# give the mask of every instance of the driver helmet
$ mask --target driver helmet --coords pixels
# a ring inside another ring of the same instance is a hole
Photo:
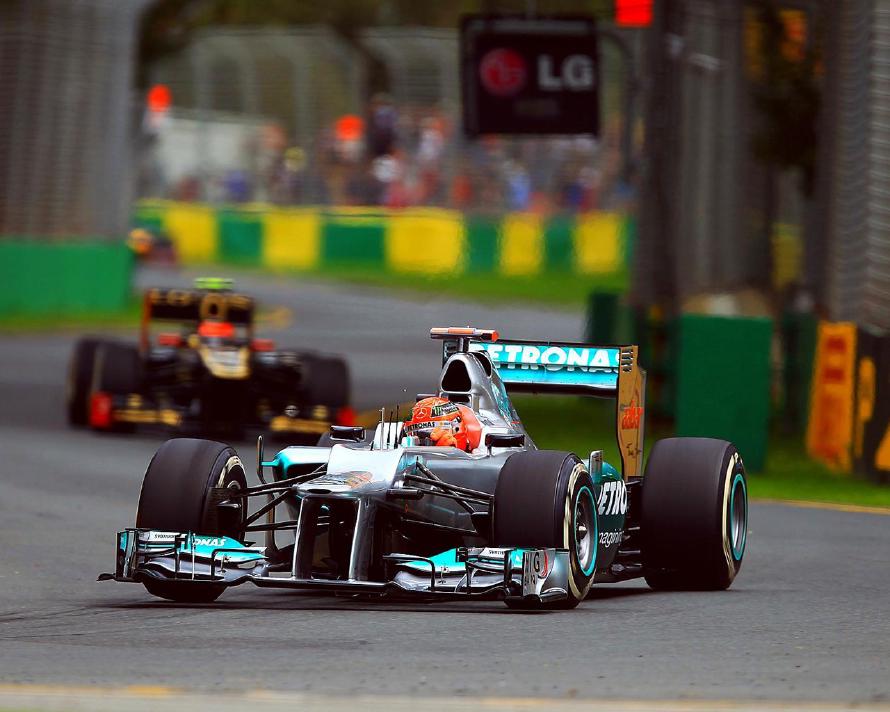
[[[450,446],[469,452],[478,447],[481,435],[481,426],[474,412],[467,406],[454,403],[442,397],[430,397],[418,401],[414,406],[410,417],[404,424],[403,435],[416,437],[419,445]]]

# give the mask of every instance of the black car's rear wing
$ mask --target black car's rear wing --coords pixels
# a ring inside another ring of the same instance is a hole
[[[509,391],[518,392],[572,394],[616,399],[616,436],[621,455],[624,477],[642,475],[643,421],[646,373],[638,364],[638,349],[637,345],[609,346],[564,342],[548,342],[513,340],[499,340],[496,332],[468,329],[466,334],[459,334],[453,329],[442,329],[430,334],[435,338],[443,339],[443,359],[459,350],[482,351],[486,353]]]
[[[252,330],[255,305],[254,300],[249,296],[229,291],[198,289],[179,289],[151,288],[144,293],[140,343],[144,351],[148,344],[148,332],[150,321],[170,321],[185,324],[196,324],[206,320],[227,322],[245,326]]]
[[[232,292],[214,291],[195,289],[166,289],[152,288],[145,293],[145,307],[150,319],[184,322],[197,322],[207,320],[227,321],[236,324],[250,324],[253,318],[254,302],[252,298],[246,295]]]

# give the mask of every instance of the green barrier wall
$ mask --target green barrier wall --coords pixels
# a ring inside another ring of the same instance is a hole
[[[544,234],[545,240],[544,258],[546,269],[556,272],[573,272],[574,242],[574,221],[570,218],[562,216],[549,219],[546,225]]]
[[[124,244],[88,241],[45,242],[11,238],[0,240],[0,315],[42,315],[51,314],[68,315],[89,312],[115,312],[126,308],[130,299],[133,258],[131,252]]]
[[[217,224],[219,235],[218,247],[220,261],[236,264],[259,265],[261,260],[263,225],[261,213],[229,210],[220,210],[217,215]]]
[[[765,318],[731,318],[694,315],[684,315],[679,320],[679,344],[676,377],[676,435],[712,437],[731,441],[736,444],[749,470],[758,471],[763,469],[765,461],[770,410],[770,350],[773,326],[772,320]]]
[[[493,272],[497,269],[498,259],[499,223],[491,218],[475,216],[469,216],[465,222],[467,245],[467,267],[470,271],[486,273]]]
[[[347,215],[327,214],[322,224],[321,233],[322,243],[321,257],[323,264],[339,266],[384,266],[386,222],[384,218],[378,215]]]

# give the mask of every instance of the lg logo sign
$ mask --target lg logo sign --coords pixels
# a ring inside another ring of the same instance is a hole
[[[576,54],[567,56],[556,71],[553,58],[547,55],[538,56],[538,80],[540,89],[548,91],[584,91],[589,90],[593,87],[595,79],[593,60],[587,55]]]
[[[525,135],[599,135],[599,97],[598,36],[594,18],[572,15],[536,18],[481,15],[465,15],[461,22],[461,74],[463,123],[466,134],[471,137],[488,134]]]
[[[537,57],[537,88],[542,91],[554,92],[565,91],[588,91],[593,88],[595,80],[595,68],[591,56],[580,54],[567,55],[559,64],[551,55],[542,54]],[[520,54],[513,50],[505,48],[499,48],[490,51],[483,56],[479,66],[480,79],[486,90],[494,96],[507,97],[515,95],[525,87],[527,79],[526,62]]]
[[[510,49],[500,48],[488,52],[482,59],[480,66],[480,78],[485,88],[492,94],[496,96],[510,96],[517,93],[524,87],[526,80],[526,71],[525,62],[520,54]]]

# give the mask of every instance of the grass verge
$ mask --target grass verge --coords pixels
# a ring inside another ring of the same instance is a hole
[[[141,302],[135,299],[124,310],[116,312],[85,312],[69,314],[21,315],[0,315],[0,333],[16,333],[40,331],[81,331],[89,329],[134,328],[138,325],[141,311]]]
[[[849,474],[836,472],[809,458],[804,451],[802,443],[775,435],[770,441],[765,472],[748,472],[750,497],[758,499],[798,500],[802,501],[890,508],[890,487],[879,485]],[[583,456],[592,449],[603,449],[605,460],[617,466],[619,461],[614,428],[614,404],[610,401],[563,397],[524,396],[512,398],[526,427],[539,447],[573,451]],[[656,439],[673,435],[669,430],[650,430],[646,435],[646,453]]]
[[[497,274],[425,275],[398,274],[361,268],[328,266],[306,273],[292,273],[295,277],[385,288],[408,294],[422,295],[426,301],[433,296],[442,296],[501,304],[534,303],[567,308],[584,308],[592,290],[623,292],[627,287],[626,276],[619,273],[584,277],[573,274],[545,273],[537,275],[506,276]]]

